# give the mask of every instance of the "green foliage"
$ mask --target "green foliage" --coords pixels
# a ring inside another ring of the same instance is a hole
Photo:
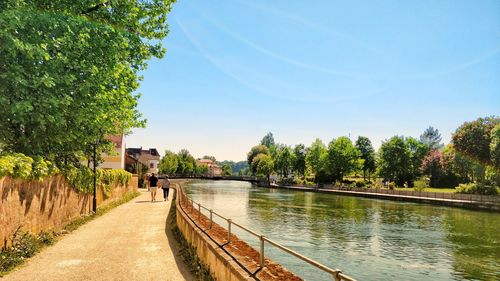
[[[493,166],[497,168],[496,169],[500,170],[500,123],[499,123],[492,129],[491,134],[490,153],[491,159]]]
[[[276,145],[276,152],[273,158],[274,166],[275,171],[283,178],[288,176],[290,172],[292,165],[292,152],[290,147],[283,145]]]
[[[355,170],[358,166],[358,161],[360,153],[355,146],[354,146],[349,138],[344,136],[332,141],[329,143],[325,159],[324,164],[325,171],[331,181],[342,181],[344,177]]]
[[[422,135],[420,135],[420,142],[427,146],[429,150],[442,148],[443,146],[441,143],[441,135],[438,130],[431,126],[426,129]]]
[[[10,154],[6,154],[0,155],[0,177],[8,176],[17,179],[31,180],[33,179],[40,180],[47,177],[51,176],[59,171],[55,165],[50,161],[46,161],[37,155],[33,158],[20,153],[12,153]]]
[[[420,180],[416,180],[414,183],[414,190],[417,191],[423,191],[430,186],[427,180],[423,179]]]
[[[233,172],[232,169],[231,165],[227,164],[223,164],[225,165],[222,165],[222,174],[226,176],[228,176],[232,175]]]
[[[355,185],[357,188],[361,188],[366,186],[366,184],[364,180],[359,180],[361,181],[357,181],[356,180]]]
[[[210,160],[214,163],[215,163],[217,162],[215,157],[213,156],[206,155],[202,157],[202,159],[206,159]]]
[[[273,134],[270,132],[266,134],[261,141],[261,145],[263,145],[270,149],[271,148],[275,145]]]
[[[296,175],[302,177],[300,178],[305,178],[306,168],[306,160],[307,150],[304,144],[299,144],[294,147],[292,157],[292,170]]]
[[[390,139],[382,143],[378,153],[378,171],[379,175],[383,177],[392,181],[396,180],[401,186],[408,177],[411,171],[411,154],[409,150],[408,146],[403,137],[395,136]]]
[[[498,188],[494,186],[490,185],[486,185],[479,183],[469,183],[465,184],[461,184],[456,188],[456,192],[458,193],[469,194],[492,195],[497,195],[498,193]]]
[[[375,164],[375,154],[374,149],[371,142],[369,138],[361,136],[359,136],[355,144],[356,147],[360,153],[360,158],[364,160],[362,167],[363,173],[363,178],[366,179],[366,174],[368,173],[370,174],[374,172],[376,167]]]
[[[270,153],[268,147],[264,145],[259,145],[252,147],[250,152],[247,155],[247,160],[249,165],[253,175],[254,174],[257,172],[257,166],[253,165],[252,165],[254,158],[258,156],[260,154],[269,155]]]
[[[480,118],[471,122],[466,122],[459,127],[452,136],[452,141],[456,150],[465,155],[475,160],[484,165],[493,165],[493,160],[490,154],[492,141],[492,132],[495,127],[500,124],[500,118],[493,116],[491,117]]]
[[[184,149],[181,149],[177,155],[178,163],[177,174],[182,175],[191,175],[195,173],[196,171],[196,161],[194,157],[190,154],[188,150]]]
[[[86,167],[79,167],[79,168],[69,165],[62,169],[68,183],[81,193],[93,193],[93,183],[94,177],[93,172],[90,168]],[[97,187],[103,190],[104,196],[109,196],[113,185],[128,186],[133,175],[124,170],[119,170],[97,169]]]
[[[259,154],[253,159],[252,166],[256,167],[257,174],[260,175],[265,176],[269,179],[274,167],[273,158],[269,155],[263,154]]]
[[[147,66],[146,61],[153,57],[162,57],[164,53],[161,43],[168,31],[166,15],[171,9],[172,0],[134,1],[109,1],[99,4],[94,1],[21,1],[11,0],[0,2],[0,80],[0,104],[4,105],[0,113],[0,141],[7,152],[20,152],[30,156],[39,155],[59,163],[78,162],[81,156],[87,154],[94,143],[106,148],[105,136],[125,133],[133,127],[144,127],[144,121],[136,108],[139,95],[135,93],[139,86],[140,74]]]
[[[172,175],[176,173],[178,169],[179,165],[179,160],[177,156],[174,152],[167,150],[166,150],[164,155],[160,161],[159,166],[159,170],[160,174],[163,174]]]
[[[315,182],[319,182],[321,172],[323,168],[323,160],[326,155],[327,151],[326,147],[320,139],[316,139],[311,145],[311,146],[306,155],[306,162],[309,167],[314,175],[315,175]]]
[[[47,245],[51,245],[55,242],[55,238],[53,233],[47,232],[42,232],[38,235],[34,235],[28,232],[20,231],[21,232],[16,232],[13,238],[13,243],[11,247],[4,249],[0,252],[0,277],[11,270],[18,265],[22,263],[27,259],[35,255],[43,247]]]

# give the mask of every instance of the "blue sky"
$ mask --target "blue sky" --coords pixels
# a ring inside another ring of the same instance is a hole
[[[368,136],[376,148],[386,139],[394,135],[419,136],[429,125],[439,129],[445,142],[449,142],[451,134],[462,122],[489,115],[500,115],[500,1],[473,0],[467,1],[296,1],[222,0],[216,1],[178,0],[169,16],[170,34],[163,42],[168,51],[163,59],[150,61],[139,90],[142,94],[139,109],[149,121],[146,129],[136,129],[127,139],[127,147],[157,147],[162,154],[165,149],[176,151],[186,147],[196,157],[213,154],[218,160],[244,160],[247,151],[269,131],[273,132],[277,142],[293,145],[299,143],[310,145],[317,136],[326,143],[339,136],[350,135],[353,142],[359,135]]]

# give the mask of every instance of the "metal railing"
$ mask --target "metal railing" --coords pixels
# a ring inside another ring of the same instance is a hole
[[[419,191],[395,189],[394,190],[377,188],[367,188],[345,187],[330,185],[324,185],[320,187],[316,185],[281,185],[284,187],[293,187],[300,188],[319,189],[332,190],[356,192],[371,193],[377,194],[392,195],[414,197],[427,199],[446,200],[453,200],[468,203],[482,203],[500,205],[500,196],[496,195],[465,194],[461,193],[432,192],[424,191]]]
[[[340,281],[344,280],[349,281],[355,281],[355,279],[346,275],[340,270],[330,268],[322,264],[284,246],[266,237],[219,214],[188,197],[183,188],[179,185],[179,194],[180,205],[186,215],[190,217],[190,219],[194,220],[184,208],[183,203],[187,209],[192,209],[191,210],[197,209],[198,213],[198,221],[201,222],[201,216],[207,217],[202,213],[202,209],[208,211],[209,224],[208,229],[201,229],[205,232],[212,229],[214,222],[214,215],[227,222],[226,232],[227,230],[227,242],[219,246],[223,247],[231,242],[232,231],[232,227],[235,226],[258,238],[260,244],[259,251],[259,269],[254,274],[256,273],[265,267],[265,248],[266,242],[271,245],[301,260],[306,262],[315,267],[331,275],[334,281]]]

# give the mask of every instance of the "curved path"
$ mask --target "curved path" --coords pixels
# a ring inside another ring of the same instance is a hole
[[[66,235],[54,245],[46,248],[15,271],[0,279],[4,281],[11,280],[128,280],[194,280],[178,253],[177,243],[171,233],[167,217],[172,200],[172,189],[169,200],[152,203],[148,192],[142,191],[141,195],[131,201],[112,210],[108,213],[89,222],[70,234]],[[157,195],[157,199],[162,199],[161,189]]]

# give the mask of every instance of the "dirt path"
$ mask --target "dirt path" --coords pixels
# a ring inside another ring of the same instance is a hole
[[[172,191],[167,202],[162,201],[151,204],[149,192],[143,192],[139,197],[82,226],[72,233],[64,237],[53,246],[47,248],[26,263],[15,271],[0,279],[1,281],[14,280],[68,280],[72,281],[83,280],[193,280],[192,276],[177,253],[178,249],[167,222],[167,216],[172,200]],[[162,199],[161,189],[156,198]]]

